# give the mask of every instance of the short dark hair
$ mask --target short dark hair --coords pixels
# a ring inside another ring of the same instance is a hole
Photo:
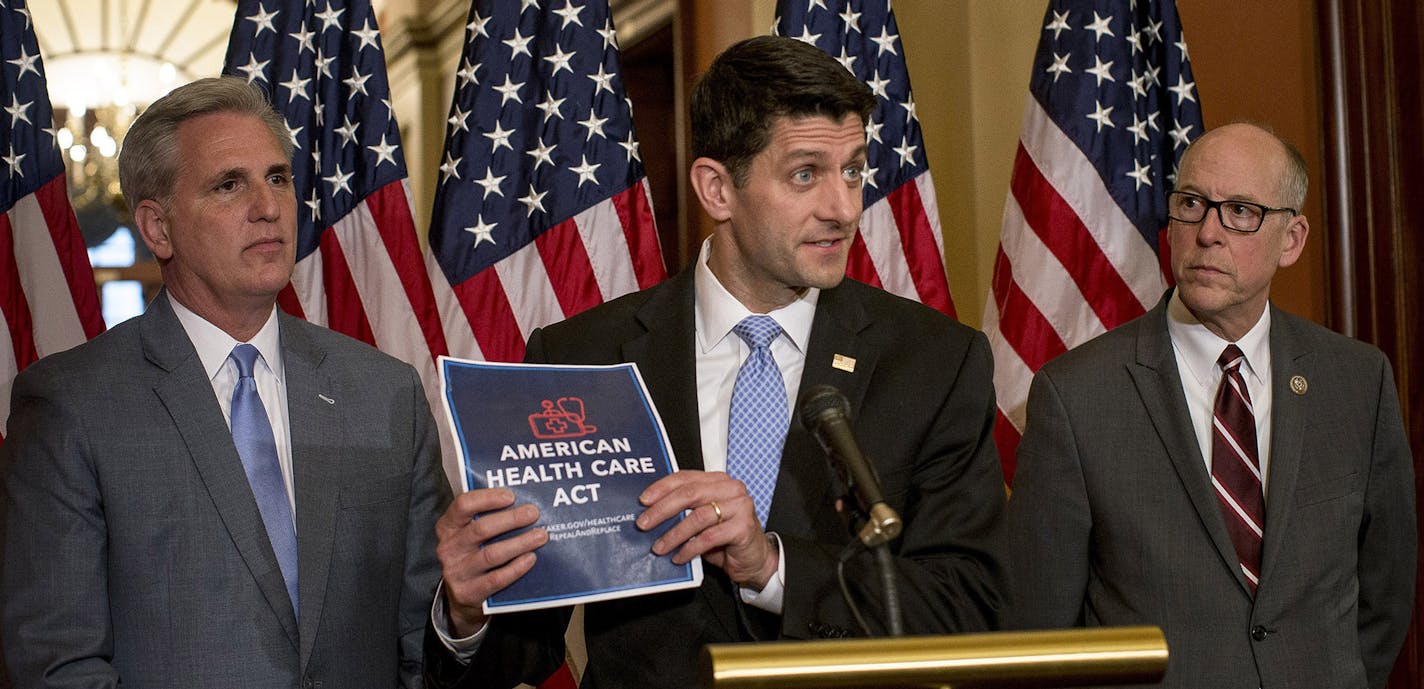
[[[736,186],[744,185],[751,160],[767,146],[774,118],[780,117],[823,116],[838,120],[853,112],[865,124],[877,103],[870,89],[834,58],[814,46],[788,37],[760,36],[738,42],[719,55],[695,84],[690,98],[691,150],[694,157],[706,157],[721,162],[731,173]]]
[[[286,121],[273,108],[263,91],[239,77],[224,76],[200,79],[177,88],[152,103],[134,122],[125,136],[118,160],[121,189],[130,208],[134,209],[142,200],[153,199],[166,206],[172,196],[179,171],[177,129],[184,121],[202,115],[222,112],[256,116],[267,128],[289,161],[295,148]]]

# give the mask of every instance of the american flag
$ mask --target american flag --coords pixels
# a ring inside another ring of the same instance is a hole
[[[955,315],[943,260],[943,240],[934,190],[909,79],[908,69],[896,22],[889,0],[778,0],[775,33],[808,42],[836,58],[874,91],[879,103],[866,128],[868,140],[868,168],[863,189],[864,210],[858,234],[852,246],[847,272],[848,276],[922,302],[949,315]]]
[[[0,130],[0,236],[0,347],[0,439],[9,415],[10,389],[16,373],[42,356],[74,346],[100,333],[104,327],[93,275],[79,227],[67,195],[65,173],[37,40],[25,0],[0,0],[0,105],[5,111],[5,124]]]
[[[430,234],[430,249],[448,281],[451,297],[441,299],[443,322],[454,354],[497,361],[520,361],[529,332],[612,298],[657,283],[666,277],[632,119],[632,107],[622,88],[616,35],[606,1],[476,0],[471,9],[449,117]]]
[[[996,434],[1007,481],[1013,477],[1015,450],[1024,425],[1024,408],[1033,372],[1055,356],[1144,312],[1159,300],[1168,282],[1158,253],[1167,218],[1165,196],[1174,182],[1177,163],[1187,143],[1202,133],[1202,114],[1175,3],[1169,0],[1104,2],[1057,0],[1049,4],[1034,65],[989,299],[983,321],[993,349],[999,415]]]
[[[391,104],[383,48],[369,0],[240,0],[223,69],[263,88],[287,121],[295,147],[293,166],[298,205],[297,265],[290,285],[278,298],[284,311],[366,342],[413,365],[420,372],[433,408],[439,401],[435,357],[448,352],[427,267],[415,231],[398,127]],[[455,466],[446,466],[449,477],[458,477]]]

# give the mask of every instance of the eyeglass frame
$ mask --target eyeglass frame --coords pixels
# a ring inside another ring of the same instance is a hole
[[[1271,207],[1258,203],[1237,199],[1213,200],[1196,193],[1180,190],[1174,190],[1167,194],[1168,216],[1170,220],[1187,224],[1197,224],[1205,221],[1207,215],[1211,210],[1215,209],[1218,215],[1218,219],[1223,228],[1243,234],[1253,234],[1259,231],[1264,224],[1266,217],[1273,212],[1288,212],[1293,216],[1297,214],[1297,210],[1289,207]],[[1258,224],[1254,229],[1246,230],[1235,227],[1227,223],[1221,209],[1222,204],[1233,203],[1258,208],[1261,212]],[[1187,220],[1171,215],[1172,201],[1173,196],[1185,196],[1197,199],[1204,203],[1205,207],[1200,218],[1196,220]]]

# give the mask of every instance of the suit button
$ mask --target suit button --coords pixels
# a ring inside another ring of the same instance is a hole
[[[1251,627],[1250,634],[1255,641],[1264,641],[1270,633],[1265,627],[1258,625]]]

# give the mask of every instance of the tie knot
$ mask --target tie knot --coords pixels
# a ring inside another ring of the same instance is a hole
[[[772,317],[763,315],[753,315],[747,317],[734,326],[733,331],[754,349],[767,347],[782,331],[781,327]]]
[[[1223,370],[1228,372],[1238,368],[1244,360],[1244,354],[1234,343],[1226,347],[1218,359],[1217,363]]]
[[[254,365],[256,360],[259,355],[259,350],[253,345],[244,343],[235,346],[229,357],[236,363],[238,370],[239,378],[249,378],[253,377]]]

